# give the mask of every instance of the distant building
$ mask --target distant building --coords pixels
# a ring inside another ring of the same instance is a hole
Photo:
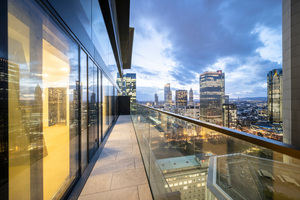
[[[164,100],[165,104],[167,104],[171,105],[172,103],[172,92],[170,88],[170,83],[167,83],[164,87]]]
[[[195,105],[190,105],[186,106],[179,108],[176,109],[175,112],[177,114],[185,116],[199,120],[200,116],[199,111],[199,106]]]
[[[221,125],[223,124],[222,119],[222,106],[225,102],[224,98],[225,92],[225,74],[220,70],[219,70],[215,72],[206,72],[200,75],[200,120],[201,120],[209,122],[216,124]]]
[[[224,97],[225,101],[225,104],[229,104],[229,95],[225,95]]]
[[[207,185],[206,187],[207,181],[207,177],[209,157],[207,154],[199,154],[195,155],[169,158],[163,159],[158,159],[157,163],[163,174],[167,183],[164,188],[170,187],[170,190],[173,192],[180,191],[180,199],[192,200],[196,199],[203,200],[207,199],[206,197]]]
[[[193,92],[192,88],[190,88],[189,93],[189,105],[193,105]]]
[[[274,69],[269,72],[267,76],[268,81],[267,79],[268,87],[267,85],[268,93],[268,109],[269,121],[272,123],[280,123],[283,121],[282,118],[282,78],[283,76],[282,69]]]
[[[223,104],[222,108],[223,116],[223,126],[226,127],[235,129],[237,126],[237,106],[234,104]]]
[[[120,77],[118,73],[117,78],[117,83],[120,89],[122,90],[122,94],[119,93],[118,95],[121,96],[121,95],[126,96],[131,96],[131,100],[129,101],[132,103],[136,102],[136,73],[128,73],[123,75],[123,81]]]
[[[158,96],[156,92],[155,94],[155,98],[154,105],[158,105]]]
[[[187,90],[176,90],[175,103],[177,108],[179,107],[186,106],[187,104]]]

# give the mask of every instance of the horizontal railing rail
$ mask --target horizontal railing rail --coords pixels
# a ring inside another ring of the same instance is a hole
[[[206,122],[191,118],[165,111],[160,110],[155,108],[139,104],[137,104],[137,106],[141,106],[148,109],[161,113],[174,117],[178,119],[186,121],[193,124],[207,128],[238,139],[269,149],[278,152],[295,158],[300,159],[300,147],[299,147],[274,140],[266,138],[239,131],[225,127]]]

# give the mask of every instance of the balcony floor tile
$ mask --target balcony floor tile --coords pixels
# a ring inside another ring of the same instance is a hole
[[[96,163],[90,176],[83,189],[79,198],[80,200],[101,199],[118,200],[116,199],[137,200],[152,200],[152,198],[144,168],[133,127],[130,115],[121,115],[113,129],[103,150]]]

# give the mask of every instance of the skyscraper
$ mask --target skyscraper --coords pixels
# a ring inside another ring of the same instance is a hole
[[[232,128],[236,128],[237,126],[237,106],[234,104],[223,104],[222,108],[223,114],[223,126],[225,127]]]
[[[175,103],[177,108],[181,106],[186,106],[187,104],[187,90],[176,90],[176,92]]]
[[[224,98],[225,92],[225,74],[220,70],[219,70],[215,72],[206,72],[200,75],[200,120],[202,120],[220,125],[222,125],[223,124],[222,119],[222,106],[225,102]]]
[[[282,122],[282,78],[283,76],[282,69],[273,69],[268,73],[267,77],[267,81],[268,87],[267,85],[268,93],[268,109],[269,121],[272,123],[278,123]]]
[[[225,104],[229,104],[229,95],[225,95],[224,97],[225,101]]]
[[[190,88],[189,93],[189,105],[193,105],[193,92],[192,88]]]
[[[155,94],[155,100],[154,105],[158,105],[158,96],[156,92]]]
[[[131,96],[130,102],[132,103],[136,102],[136,73],[127,73],[123,75],[123,82],[122,80],[119,76],[119,73],[117,79],[117,83],[122,91],[123,95],[126,96]]]
[[[164,100],[165,104],[167,104],[171,105],[172,103],[172,91],[170,89],[170,83],[167,83],[164,87]]]
[[[283,89],[282,101],[283,103],[283,117],[284,115],[283,125],[284,135],[283,142],[295,145],[300,146],[300,137],[299,114],[300,108],[299,103],[300,99],[299,92],[300,87],[299,84],[300,80],[299,71],[299,65],[300,53],[299,48],[300,34],[299,30],[300,26],[300,19],[298,14],[300,9],[300,1],[294,0],[286,0],[282,2],[282,49],[283,55],[282,53],[283,85],[282,83]]]

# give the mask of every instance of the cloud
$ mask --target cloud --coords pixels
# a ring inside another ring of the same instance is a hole
[[[282,62],[282,39],[281,30],[272,29],[264,26],[258,25],[257,25],[255,29],[251,32],[254,34],[258,34],[260,40],[263,44],[263,46],[256,49],[256,52],[259,53],[262,58],[281,64]]]
[[[192,86],[197,96],[199,88],[199,74],[207,71],[220,69],[225,72],[226,80],[226,92],[235,96],[240,95],[244,97],[258,95],[266,96],[266,89],[265,85],[267,72],[274,68],[279,68],[281,63],[281,0],[256,0],[250,1],[230,0],[226,1],[220,0],[209,1],[203,0],[191,0],[187,1],[177,0],[146,0],[142,1],[134,0],[131,3],[131,26],[135,26],[135,34],[133,54],[133,72],[138,65],[137,70],[141,77],[137,90],[141,87],[154,87],[162,91],[165,83],[170,82],[172,90],[177,89],[188,89]]]

